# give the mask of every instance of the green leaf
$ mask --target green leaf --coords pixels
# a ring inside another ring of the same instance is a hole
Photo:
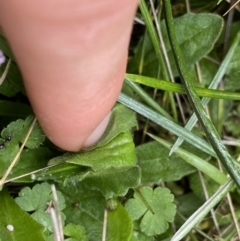
[[[119,134],[113,139],[105,145],[94,149],[89,151],[84,151],[81,153],[67,153],[60,157],[53,158],[49,163],[49,165],[54,165],[60,162],[65,162],[79,165],[83,166],[90,167],[95,171],[101,170],[112,166],[117,167],[133,165],[136,163],[136,156],[134,150],[135,147],[132,138],[132,134],[129,132],[124,132]]]
[[[176,207],[173,203],[174,197],[171,193],[170,195],[170,190],[166,188],[157,187],[157,188],[153,190],[149,187],[143,187],[136,190],[134,194],[134,198],[130,199],[126,202],[125,207],[129,212],[134,221],[141,218],[140,228],[142,232],[149,236],[165,233],[169,226],[168,222],[172,222],[174,218],[176,211]]]
[[[194,173],[189,176],[189,181],[190,187],[193,192],[198,198],[203,200],[205,201],[206,199],[204,195],[204,193],[203,186],[198,173]],[[208,196],[212,196],[218,189],[219,187],[219,185],[206,175],[202,176],[204,177],[202,181],[204,182],[206,190],[205,190],[208,194]]]
[[[34,160],[33,163],[27,163],[27,159],[25,159],[23,165],[19,162],[16,167],[17,168],[16,172],[14,171],[15,167],[7,180],[7,182],[11,181],[18,182],[22,183],[23,182],[44,181],[51,181],[49,180],[59,181],[63,182],[66,178],[71,177],[75,175],[82,176],[82,180],[83,179],[87,172],[88,173],[90,169],[82,166],[71,164],[65,163],[57,165],[50,166],[46,166],[44,160],[42,163],[37,160]],[[24,167],[26,167],[26,171],[24,171]]]
[[[238,81],[240,76],[239,72],[240,58],[239,53],[240,55],[240,46],[238,46],[237,49],[236,49],[232,60],[231,63],[230,63],[226,73],[226,78],[224,81],[225,85],[224,88],[228,90],[235,91],[239,89]]]
[[[108,212],[107,227],[107,241],[129,241],[132,235],[133,229],[133,222],[129,214],[125,208],[119,203],[116,209]]]
[[[7,127],[8,128],[3,129],[2,133],[1,134],[4,138],[8,136],[11,136],[11,141],[16,140],[22,143],[24,140],[31,125],[34,118],[33,116],[28,116],[25,121],[21,119],[18,120],[10,123]],[[45,139],[45,135],[42,130],[39,124],[37,122],[34,127],[25,146],[31,149],[37,147],[43,143]]]
[[[86,174],[87,173],[89,172],[89,168],[84,167],[66,163],[64,163],[59,165],[54,166],[50,166],[45,168],[34,174],[34,178],[32,177],[30,178],[40,181],[49,181],[47,180],[61,181],[63,182],[66,178],[75,176],[76,175],[83,177],[80,179],[82,180]]]
[[[9,70],[6,77],[3,82],[0,86],[0,93],[8,97],[12,97],[14,96],[20,91],[25,94],[25,90],[23,84],[21,75],[19,70],[16,64],[12,61],[10,65]],[[0,75],[1,77],[6,67],[8,61],[6,61],[0,68]]]
[[[238,106],[237,109],[237,111],[234,110],[235,113],[229,116],[228,117],[226,121],[225,122],[225,127],[229,134],[230,132],[232,137],[233,137],[233,136],[237,138],[237,140],[240,134],[239,123],[239,118],[240,114],[239,112],[240,106]],[[228,111],[232,111],[232,110],[230,107]]]
[[[4,190],[0,192],[0,204],[1,202],[0,209],[0,237],[2,241],[39,241],[44,241],[43,235],[44,227],[38,223],[34,220],[25,212],[17,205],[7,192],[8,191]],[[13,231],[8,231],[8,225],[12,225]]]
[[[212,62],[212,61],[206,58],[201,59],[198,63],[200,67],[202,80],[201,78],[201,84],[199,81],[195,65],[192,65],[189,69],[189,75],[191,79],[194,83],[194,85],[198,85],[203,87],[207,87],[210,89],[217,89],[219,84],[218,82],[220,78],[224,75],[227,68],[227,66],[231,60],[231,57],[229,51],[228,53],[223,61],[219,66],[216,62]],[[228,61],[225,60],[227,59]]]
[[[140,166],[142,173],[142,183],[150,183],[148,182],[158,183],[161,181],[172,181],[181,179],[184,176],[191,173],[196,171],[196,169],[190,165],[185,161],[181,158],[176,155],[169,156],[169,150],[157,142],[153,141],[155,142],[151,142],[138,146],[136,149],[137,158],[139,161],[138,165]],[[199,155],[203,155],[202,153],[198,152]]]
[[[215,43],[219,37],[223,27],[223,19],[219,15],[215,14],[204,13],[198,14],[188,13],[183,16],[176,19],[174,21],[175,28],[177,40],[182,51],[184,58],[186,62],[187,66],[191,65],[198,61],[204,56],[211,51]],[[168,39],[168,35],[165,27],[164,29],[163,38]],[[170,50],[170,42],[166,42],[166,48]],[[172,60],[174,60],[169,63],[175,63],[172,53]]]
[[[179,213],[185,217],[188,217],[198,209],[203,203],[203,199],[198,196],[197,196],[192,192],[185,194],[181,196],[178,197],[177,196],[175,201],[177,205],[177,209]],[[180,224],[184,223],[182,217],[179,221],[181,221]],[[177,219],[177,217],[176,215],[176,219]],[[202,196],[203,198],[203,193]],[[174,221],[178,221],[178,220],[177,220]],[[179,219],[179,216],[178,218]]]
[[[181,148],[178,148],[175,152],[176,156],[177,155],[193,166],[207,175],[211,178],[216,182],[222,185],[223,184],[228,180],[227,176],[223,173],[219,171],[216,167],[195,155]],[[170,149],[172,144],[156,136],[149,134],[149,136],[160,143],[164,146]]]
[[[68,223],[63,229],[64,235],[70,238],[65,239],[65,241],[88,241],[88,237],[87,237],[85,228],[83,226],[74,224],[72,223]]]
[[[19,150],[19,144],[23,142],[30,127],[33,120],[33,116],[29,116],[25,121],[21,119],[18,120],[10,123],[7,127],[2,130],[1,134],[2,138],[0,138],[0,176],[2,176],[18,152]],[[41,144],[45,139],[45,136],[39,124],[36,124],[34,127],[26,144],[26,147],[31,148],[35,148]],[[10,141],[6,139],[10,137]]]
[[[70,182],[58,188],[64,196],[66,201],[66,207],[63,212],[66,216],[66,223],[73,223],[78,225],[82,225],[86,230],[87,235],[90,240],[101,240],[102,236],[104,212],[106,202],[101,192],[97,190],[91,190],[87,185],[82,182]]]
[[[125,167],[111,167],[107,169],[96,172],[90,172],[85,176],[84,183],[88,185],[89,188],[96,189],[100,190],[107,199],[112,198],[115,196],[124,196],[128,192],[129,188],[135,188],[140,184],[141,172],[140,168],[137,166],[129,166]],[[69,181],[71,181],[71,178],[69,178]]]
[[[19,150],[19,144],[17,140],[15,139],[10,140],[12,141],[7,142],[5,141],[5,137],[4,139],[0,138],[0,145],[4,147],[0,149],[0,176],[2,176],[5,172],[12,161],[18,152]]]
[[[98,142],[97,143],[92,149],[97,147],[101,147],[105,145],[115,138],[117,135],[123,132],[127,132],[131,130],[133,127],[137,126],[137,123],[135,113],[128,108],[121,104],[117,104],[113,109],[111,115],[109,123],[105,132]]]
[[[21,91],[24,94],[26,94],[22,79],[21,74],[15,62],[14,61],[14,57],[5,37],[3,35],[0,29],[0,48],[9,59],[10,57],[12,61],[7,75],[5,79],[1,85],[0,86],[0,93],[8,97],[15,96],[17,92]],[[7,60],[0,68],[0,76],[1,76],[5,69],[7,62]],[[16,110],[19,111],[21,110]]]
[[[148,236],[144,233],[140,231],[140,227],[138,222],[136,220],[134,223],[133,233],[131,238],[130,241],[155,241],[155,240],[154,236]]]
[[[178,18],[174,19],[174,23],[178,42],[183,53],[184,58],[188,67],[203,58],[206,54],[210,52],[219,36],[221,31],[223,27],[223,22],[222,18],[217,15],[213,14],[205,13],[198,14],[188,13]],[[158,63],[156,54],[151,42],[149,36],[146,36],[145,39],[140,41],[135,51],[135,55],[133,59],[129,62],[128,72],[133,73],[138,73],[138,69],[141,64],[142,70],[141,74],[146,76],[157,77],[159,76],[158,69]],[[171,64],[171,68],[175,76],[179,75],[178,74],[171,49],[170,44],[168,40],[166,28],[165,23],[161,21],[161,26],[162,36],[165,42],[166,50],[168,52],[169,60]],[[141,58],[142,52],[142,45],[144,44],[144,56],[145,57]]]
[[[51,186],[47,183],[40,183],[42,184],[37,184],[31,189],[28,187],[23,188],[19,193],[19,197],[15,198],[16,203],[24,210],[28,212],[31,212],[36,211],[40,209],[46,209],[48,205],[48,202],[52,200],[52,193]],[[59,191],[57,191],[58,196],[59,208],[61,210],[65,208],[65,206],[64,199]]]
[[[53,155],[53,154],[48,148],[44,147],[39,147],[41,148],[31,149],[24,149],[21,154],[20,159],[14,167],[10,174],[9,173],[8,179],[16,178],[20,176],[25,174],[30,173],[39,169],[46,167],[49,160]],[[15,179],[14,182],[32,182],[39,177],[37,174],[32,174],[32,176],[27,176],[23,178]],[[46,170],[45,173],[46,175]]]
[[[31,189],[28,187],[23,188],[19,193],[19,197],[15,198],[15,202],[25,211],[27,212],[31,212],[31,215],[33,219],[40,223],[45,227],[51,231],[52,231],[52,222],[50,214],[47,210],[48,206],[52,204],[49,202],[53,200],[51,186],[47,183],[43,183],[41,184],[37,184]],[[59,210],[62,211],[65,207],[65,201],[63,195],[58,191],[57,190],[58,202]],[[62,218],[62,221],[64,221],[65,217],[62,212],[61,214]]]
[[[29,105],[21,103],[10,101],[5,100],[1,100],[0,103],[0,115],[12,116],[16,117],[27,117],[28,115],[32,115],[33,113],[32,109]]]

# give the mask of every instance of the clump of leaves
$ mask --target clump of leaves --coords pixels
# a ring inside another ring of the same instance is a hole
[[[40,183],[42,184],[37,184],[31,189],[30,187],[26,187],[22,189],[19,193],[19,197],[15,197],[15,201],[21,208],[21,209],[29,213],[30,213],[31,217],[50,231],[52,232],[52,222],[49,208],[53,205],[52,201],[53,197],[52,196],[52,192],[50,184],[46,183]],[[66,207],[65,202],[65,200],[61,192],[57,191],[58,201],[58,205],[62,221],[63,221],[63,227],[64,225],[65,216],[62,210]]]
[[[2,148],[0,150],[0,160],[1,164],[0,171],[0,175],[4,175],[3,174],[6,170],[6,169],[14,158],[17,153],[18,153],[20,144],[22,144],[25,138],[31,124],[34,118],[33,116],[28,116],[25,120],[19,119],[16,121],[10,123],[7,127],[2,130],[1,134],[2,140],[1,138],[0,144]],[[39,124],[36,124],[33,129],[26,143],[26,147],[30,153],[32,149],[36,149],[38,147],[44,142],[45,138],[45,136]]]
[[[75,224],[70,223],[63,227],[63,233],[65,238],[64,241],[89,241],[88,237],[87,237],[85,228],[80,225],[77,225]],[[54,241],[54,235],[52,234],[46,238],[46,241]]]
[[[176,206],[177,205],[173,204],[174,196],[170,193],[169,189],[165,188],[158,187],[153,190],[149,187],[141,187],[143,188],[136,189],[134,194],[134,198],[127,201],[125,205],[126,208],[129,212],[133,220],[137,220],[141,219],[140,222],[140,230],[148,236],[153,236],[164,233],[168,229],[169,225],[168,223],[172,222],[174,218],[176,211]]]
[[[29,129],[29,127],[33,121],[34,117],[30,116],[25,119],[26,120],[19,119],[16,121],[10,123],[7,127],[3,129],[1,135],[4,139],[5,138],[11,137],[11,142],[12,144],[12,140],[22,144],[24,140]],[[33,149],[39,146],[43,143],[45,139],[45,135],[42,130],[39,124],[36,124],[33,129],[25,145],[28,149]]]
[[[0,201],[1,205],[0,206],[0,227],[1,239],[11,241],[17,240],[18,241],[23,240],[30,241],[35,240],[40,241],[44,241],[43,233],[44,231],[44,227],[33,219],[32,219],[28,213],[24,211],[20,208],[9,194],[5,188],[2,192],[1,190]],[[11,225],[13,229],[12,231],[8,230],[8,225]]]
[[[82,226],[78,225],[77,225],[70,223],[71,224],[67,224],[63,229],[64,234],[67,238],[66,237],[65,241],[88,241],[87,234],[86,236],[86,231]]]

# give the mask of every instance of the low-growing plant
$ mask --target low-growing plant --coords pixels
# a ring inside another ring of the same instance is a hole
[[[4,62],[0,68],[0,113],[1,117],[0,154],[0,241],[50,241],[54,240],[79,241],[120,241],[189,240],[240,240],[238,221],[240,217],[239,206],[239,196],[240,178],[238,158],[239,142],[238,138],[239,134],[238,125],[240,114],[238,103],[240,99],[239,88],[240,46],[239,15],[238,11],[234,20],[227,15],[222,17],[229,7],[227,3],[190,0],[164,1],[140,0],[134,28],[138,34],[132,34],[127,71],[122,91],[112,112],[108,127],[98,143],[88,149],[77,153],[65,152],[54,146],[46,137],[37,121],[27,100],[20,72],[4,36],[0,32],[0,64]],[[192,8],[192,13],[185,11],[185,3]]]

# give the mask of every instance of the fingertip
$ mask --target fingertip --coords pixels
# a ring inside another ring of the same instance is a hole
[[[127,51],[134,13],[137,5],[137,0],[127,1],[110,0],[106,1],[86,1],[86,0],[63,2],[60,8],[58,1],[43,1],[47,4],[53,4],[59,10],[54,12],[52,7],[48,6],[45,10],[39,12],[38,3],[26,0],[21,3],[21,9],[17,8],[11,1],[1,1],[0,22],[11,46],[23,76],[28,97],[41,126],[48,137],[55,145],[67,151],[78,151],[82,148],[88,148],[98,141],[106,129],[110,116],[109,112],[115,103],[121,89],[127,62]],[[83,5],[92,11],[84,11]]]
[[[86,140],[82,146],[83,150],[84,149],[88,148],[94,145],[102,136],[106,129],[110,119],[111,113],[109,113],[103,120],[94,130],[89,136]]]
[[[76,130],[76,135],[67,135],[62,133],[61,131],[57,132],[50,133],[47,131],[44,132],[48,132],[47,135],[50,141],[58,147],[66,151],[74,152],[78,152],[81,150],[87,149],[97,143],[100,138],[101,138],[107,127],[110,119],[111,113],[110,111],[105,117],[96,128],[94,128],[92,132],[84,139],[82,138],[85,136],[80,133],[78,133],[78,135]]]

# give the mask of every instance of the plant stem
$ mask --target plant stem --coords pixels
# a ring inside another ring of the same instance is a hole
[[[163,53],[162,53],[157,35],[156,31],[154,26],[150,15],[145,2],[144,0],[141,0],[139,4],[139,7],[143,16],[145,20],[146,27],[152,42],[159,64],[162,69],[162,73],[163,77],[165,80],[170,80],[167,69],[166,64],[164,61]],[[176,106],[172,93],[169,93],[170,102],[173,115],[173,116],[176,122],[177,120],[177,113]]]

